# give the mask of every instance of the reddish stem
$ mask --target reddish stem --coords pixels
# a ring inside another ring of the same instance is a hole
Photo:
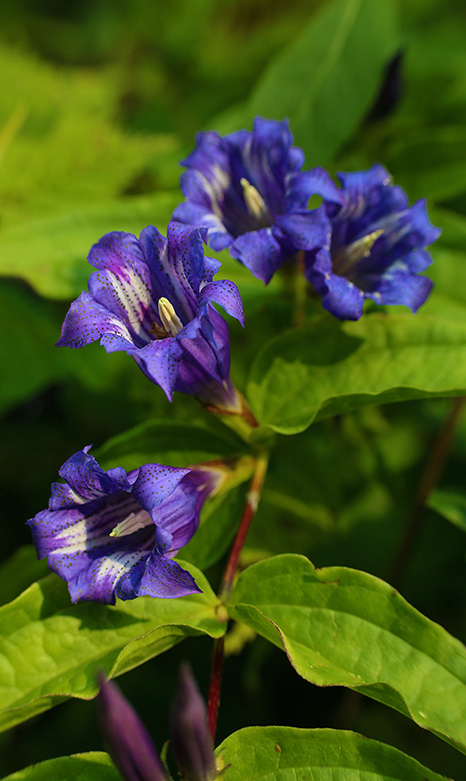
[[[218,714],[220,702],[224,652],[224,636],[215,640],[209,692],[207,715],[208,726],[212,739],[214,744],[215,738]]]
[[[267,455],[262,455],[257,458],[255,468],[245,506],[223,576],[219,597],[223,602],[227,602],[230,596],[240,554],[245,542],[250,525],[258,506],[267,470],[268,460]],[[213,742],[215,737],[221,690],[221,686],[224,652],[224,637],[215,640],[209,692],[207,721]]]
[[[234,542],[233,543],[223,577],[220,592],[220,599],[225,602],[229,600],[233,584],[234,577],[237,569],[239,558],[249,530],[251,522],[254,516],[258,506],[267,470],[268,462],[268,457],[264,455],[258,457],[243,513]]]

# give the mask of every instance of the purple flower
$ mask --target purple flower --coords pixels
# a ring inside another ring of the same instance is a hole
[[[146,464],[128,473],[119,467],[104,471],[90,454],[88,446],[71,457],[58,472],[66,482],[53,484],[49,508],[39,513],[29,521],[39,558],[48,557],[48,567],[67,582],[72,602],[86,600],[114,604],[116,596],[125,601],[143,595],[166,598],[179,597],[200,591],[191,575],[171,559],[192,537],[198,526],[200,513],[204,500],[218,487],[222,471],[207,466],[194,469],[183,469],[155,464]]]
[[[169,781],[169,777],[165,770],[154,746],[150,736],[134,709],[122,694],[117,686],[110,681],[106,681],[104,675],[99,675],[100,693],[98,701],[100,720],[104,736],[111,758],[125,781]]]
[[[178,685],[172,704],[171,710],[170,729],[172,749],[181,775],[184,781],[213,781],[217,775],[212,739],[208,728],[207,717],[207,710],[189,665],[184,663],[180,670]]]
[[[253,132],[242,130],[223,137],[214,131],[198,133],[196,148],[183,163],[189,169],[181,176],[181,188],[187,200],[174,211],[173,219],[200,227],[206,242],[215,250],[229,249],[230,254],[242,262],[256,277],[268,283],[281,263],[298,251],[315,246],[315,228],[314,213],[306,209],[309,199],[314,192],[315,172],[299,172],[305,160],[302,150],[292,146],[293,138],[286,121],[280,122],[257,117],[254,121]]]
[[[159,757],[149,734],[135,711],[121,693],[116,685],[99,675],[100,690],[99,701],[99,714],[103,733],[112,760],[126,781],[168,781],[169,777]],[[188,664],[181,667],[178,688],[172,705],[170,730],[172,747],[183,781],[213,781],[218,777],[212,741],[208,729],[206,707]]]
[[[321,296],[324,308],[340,319],[357,320],[362,315],[364,299],[371,299],[378,304],[398,304],[407,306],[414,312],[424,303],[432,288],[432,281],[418,274],[431,264],[432,260],[425,248],[438,238],[440,231],[432,226],[427,216],[424,199],[409,207],[406,193],[399,187],[392,185],[390,176],[383,166],[376,164],[370,170],[352,173],[340,173],[338,177],[342,186],[341,190],[323,172],[320,193],[324,198],[323,204],[317,211],[321,235],[313,250],[305,253],[305,274]]]
[[[100,338],[102,345],[110,352],[122,350],[133,357],[150,380],[161,386],[170,401],[174,391],[191,394],[216,407],[239,411],[242,403],[229,378],[230,361],[228,329],[225,321],[212,305],[219,303],[228,313],[244,323],[242,303],[236,286],[227,280],[211,281],[220,266],[220,262],[204,257],[201,235],[194,228],[170,223],[166,240],[152,225],[143,230],[139,240],[131,234],[114,232],[105,235],[91,250],[88,260],[99,270],[90,275],[89,293],[84,292],[71,306],[63,325],[59,346],[81,347]]]

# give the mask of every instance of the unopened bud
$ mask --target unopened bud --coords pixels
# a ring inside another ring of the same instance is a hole
[[[170,718],[170,729],[172,749],[181,774],[184,781],[212,781],[216,778],[217,773],[212,741],[207,722],[207,711],[205,703],[200,693],[189,665],[184,663],[180,670],[178,685],[172,704]]]
[[[103,675],[99,675],[100,691],[98,701],[101,726],[110,756],[125,781],[170,781],[162,764],[148,732],[135,711],[114,683],[107,681]]]

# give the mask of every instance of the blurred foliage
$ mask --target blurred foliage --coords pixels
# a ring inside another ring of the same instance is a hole
[[[178,398],[172,406],[125,355],[108,355],[97,344],[80,351],[54,350],[67,304],[85,286],[89,271],[85,258],[91,244],[109,229],[138,232],[151,221],[163,231],[180,196],[179,161],[190,151],[198,129],[247,122],[270,77],[270,62],[286,62],[287,53],[299,44],[318,7],[330,8],[328,0],[224,0],[175,0],[171,4],[147,0],[16,0],[0,0],[2,27],[0,34],[0,297],[2,383],[0,387],[3,557],[31,540],[24,521],[46,505],[57,470],[70,454],[92,441],[97,445],[152,417],[206,426],[206,414],[193,399]],[[466,9],[462,0],[395,0],[398,23],[374,74],[373,67],[354,114],[329,146],[316,147],[313,163],[327,165],[331,172],[369,167],[377,160],[385,165],[412,200],[426,197],[432,221],[444,230],[434,250],[430,275],[436,286],[424,312],[462,320],[466,301]],[[283,550],[309,555],[317,566],[344,564],[387,579],[430,449],[452,401],[439,399],[366,409],[322,421],[293,438],[281,437],[270,466],[270,477],[243,556],[244,563]],[[244,725],[279,723],[305,727],[348,726],[406,751],[436,771],[461,778],[464,759],[413,724],[368,700],[354,706],[339,689],[318,689],[298,678],[279,651],[259,639],[227,661],[224,698],[229,707],[220,711],[219,740]],[[402,593],[413,605],[461,639],[466,640],[466,578],[463,498],[466,463],[466,422],[462,422],[440,486],[446,493],[433,499],[402,582]],[[59,754],[102,749],[89,703],[71,702],[0,737],[0,774]],[[232,322],[232,375],[243,390],[252,361],[265,342],[291,325],[291,301],[286,279],[275,279],[266,290],[242,267],[223,255],[222,275],[238,283],[245,302],[247,330]],[[125,676],[121,684],[161,745],[167,736],[166,705],[172,693],[179,659],[189,655],[204,692],[207,686],[209,641],[190,639],[167,656]],[[377,120],[370,109],[383,82],[382,66],[402,51],[399,101]],[[10,586],[15,567],[23,567],[17,590],[27,585],[23,570],[39,576],[25,550],[2,571]],[[318,111],[333,109],[332,128],[341,118],[324,89]],[[221,561],[208,571],[214,590],[221,574]],[[232,508],[222,508],[224,524]]]

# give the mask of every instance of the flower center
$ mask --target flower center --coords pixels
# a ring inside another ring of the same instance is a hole
[[[374,244],[384,231],[380,228],[347,245],[342,247],[335,252],[332,257],[332,263],[334,272],[341,276],[347,276],[361,260],[369,256]]]
[[[153,323],[152,331],[157,339],[163,339],[169,336],[175,337],[183,329],[183,325],[170,301],[166,297],[161,297],[158,302],[158,312],[162,325],[163,326]]]
[[[110,537],[118,537],[130,535],[134,532],[147,526],[153,522],[147,511],[142,509],[136,513],[132,512],[122,521],[118,523],[110,533]]]
[[[257,227],[268,227],[273,224],[273,220],[262,197],[258,191],[246,178],[243,177],[239,180],[243,189],[243,195],[249,214],[253,217],[257,224]]]

